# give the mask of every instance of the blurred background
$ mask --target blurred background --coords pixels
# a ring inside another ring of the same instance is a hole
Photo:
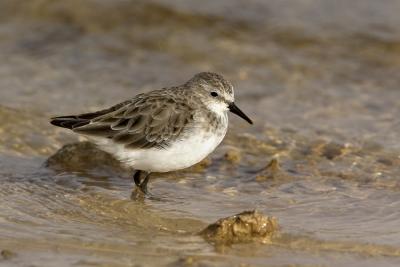
[[[0,0],[0,249],[7,252],[0,261],[8,266],[141,266],[176,265],[187,266],[333,266],[398,266],[400,262],[400,118],[400,0],[335,0],[254,0],[216,1],[152,0],[148,1],[108,0]],[[77,137],[48,123],[51,116],[88,112],[107,107],[142,92],[182,84],[199,71],[212,71],[222,74],[234,84],[237,104],[256,122],[253,127],[232,116],[228,136],[216,152],[201,164],[188,170],[160,176],[151,182],[150,190],[162,199],[148,199],[140,203],[130,200],[131,174],[106,157],[78,145],[70,150],[57,152],[64,144],[78,142]],[[284,234],[269,245],[243,244],[219,250],[194,234],[218,218],[255,208],[278,219]],[[273,157],[280,165],[272,171],[267,166]]]

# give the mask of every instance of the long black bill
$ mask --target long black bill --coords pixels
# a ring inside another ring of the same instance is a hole
[[[232,102],[228,107],[231,112],[237,115],[245,120],[250,124],[253,124],[252,120],[239,109],[235,104],[235,103]]]

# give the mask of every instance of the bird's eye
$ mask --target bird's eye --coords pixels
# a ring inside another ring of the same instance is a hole
[[[218,96],[218,93],[215,92],[211,92],[211,96],[216,97]]]

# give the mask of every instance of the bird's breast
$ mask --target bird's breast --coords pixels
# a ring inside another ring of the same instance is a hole
[[[209,155],[221,142],[225,136],[226,130],[217,134],[204,130],[193,131],[193,132],[185,134],[183,138],[175,141],[165,148],[138,149],[134,150],[124,149],[120,150],[116,156],[122,161],[136,169],[154,172],[167,172],[187,168],[199,162]]]

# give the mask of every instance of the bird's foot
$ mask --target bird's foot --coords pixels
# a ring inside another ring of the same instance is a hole
[[[131,199],[137,200],[138,199],[144,199],[145,196],[148,196],[148,192],[147,185],[150,177],[150,173],[146,173],[146,175],[142,181],[140,178],[142,171],[139,170],[135,172],[134,176],[133,176],[136,187],[132,192],[131,197]]]

